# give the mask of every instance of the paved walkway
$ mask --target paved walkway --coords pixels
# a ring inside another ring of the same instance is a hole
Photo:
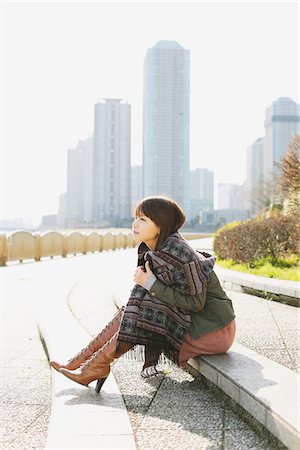
[[[54,288],[65,293],[71,310],[78,323],[91,335],[95,334],[112,313],[113,307],[108,296],[102,295],[106,285],[112,284],[120,296],[127,297],[132,283],[128,273],[132,273],[135,265],[135,250],[117,251],[13,266],[1,269],[3,285],[2,323],[8,324],[3,333],[2,373],[3,387],[1,394],[3,410],[2,448],[24,450],[41,449],[45,446],[50,409],[50,370],[38,338],[35,310],[38,305],[40,310],[47,306],[49,311],[49,322],[55,325],[57,334],[66,335],[55,315],[51,316],[51,296],[49,292]],[[183,371],[173,367],[168,374],[156,379],[147,381],[140,379],[139,372],[141,363],[131,362],[124,357],[114,363],[113,372],[128,410],[137,446],[141,450],[153,448],[176,449],[278,449],[283,447],[274,442],[268,441],[268,435],[261,434],[238,415],[215,393]],[[238,318],[237,341],[295,370],[299,347],[297,310],[293,307],[270,302],[256,297],[230,292]],[[79,388],[67,379],[70,386],[65,398],[65,403],[71,406],[84,402],[96,406],[101,404],[101,395],[95,400],[93,389]],[[42,294],[47,291],[47,305]],[[249,317],[255,317],[255,321],[249,321]],[[93,446],[81,448],[105,448]],[[26,354],[28,358],[25,367],[24,363]],[[62,339],[62,347],[66,339]],[[11,420],[17,416],[18,420]]]
[[[0,415],[1,419],[0,438],[1,448],[13,450],[42,450],[45,445],[51,409],[51,372],[40,338],[37,326],[36,299],[33,293],[33,284],[28,269],[32,269],[34,265],[23,267],[1,268],[1,362]]]

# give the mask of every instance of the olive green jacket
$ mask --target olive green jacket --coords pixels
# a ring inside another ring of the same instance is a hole
[[[207,333],[214,331],[223,327],[232,321],[235,317],[232,303],[223,290],[220,284],[219,279],[213,270],[209,278],[208,284],[201,294],[195,295],[186,295],[156,279],[149,290],[150,295],[154,296],[172,306],[176,306],[184,311],[190,311],[191,322],[190,333],[194,340]]]

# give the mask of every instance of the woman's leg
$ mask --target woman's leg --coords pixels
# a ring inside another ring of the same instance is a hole
[[[161,371],[158,371],[156,367],[157,364],[161,353],[161,349],[160,348],[147,344],[149,345],[145,345],[145,361],[141,372],[141,376],[144,378],[149,378],[157,375],[161,373]]]
[[[108,376],[110,372],[110,365],[114,359],[119,357],[135,345],[131,343],[119,342],[118,339],[118,331],[104,346],[94,353],[92,357],[84,364],[79,368],[77,372],[62,368],[60,372],[77,383],[87,386],[91,382],[97,379],[101,379],[105,380]]]
[[[84,348],[80,352],[70,359],[68,361],[66,364],[61,364],[55,361],[49,361],[52,367],[57,370],[64,368],[69,370],[73,370],[77,369],[80,365],[86,361],[98,350],[110,340],[119,329],[120,324],[122,319],[124,308],[122,308],[115,314],[113,318],[99,334]]]

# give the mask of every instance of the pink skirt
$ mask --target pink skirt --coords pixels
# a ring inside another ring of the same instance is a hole
[[[225,353],[231,346],[234,340],[236,329],[236,324],[234,319],[228,324],[222,328],[209,333],[203,335],[196,339],[193,339],[189,333],[185,337],[179,352],[179,363],[180,367],[185,367],[187,362],[190,358],[202,355],[213,355]]]

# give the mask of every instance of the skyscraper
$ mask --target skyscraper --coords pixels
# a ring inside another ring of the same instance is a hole
[[[105,99],[95,105],[94,131],[93,168],[93,213],[94,224],[98,226],[120,226],[131,217],[131,177],[130,154],[131,126],[131,106],[126,103],[121,103],[121,99]]]
[[[274,167],[274,163],[279,162],[281,158],[285,155],[288,149],[288,146],[294,136],[300,133],[300,118],[299,105],[288,97],[282,97],[273,102],[271,106],[266,110],[265,121],[264,167],[264,181],[266,182],[270,180],[271,174],[276,172],[276,168]]]
[[[247,148],[247,171],[245,199],[246,204],[251,214],[255,215],[260,209],[261,196],[263,187],[263,170],[264,148],[264,138],[260,137],[253,144]]]
[[[85,140],[80,140],[75,149],[68,149],[67,182],[66,209],[66,225],[69,227],[74,227],[89,223],[92,219],[92,184],[91,180],[92,176],[92,159],[93,139],[91,137]]]
[[[189,90],[190,76],[190,52],[174,41],[160,41],[152,48],[148,49],[144,63],[144,106],[143,143],[143,191],[145,196],[152,195],[167,195],[175,199],[184,209],[189,219],[190,215],[190,195],[189,162],[190,94]]]

